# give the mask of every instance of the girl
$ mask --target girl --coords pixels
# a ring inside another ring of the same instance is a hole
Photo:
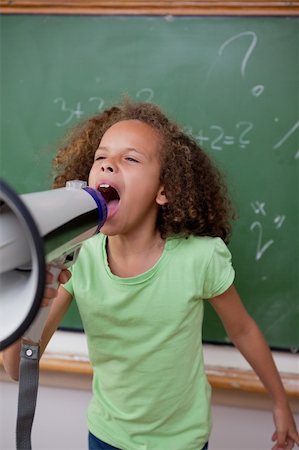
[[[93,368],[93,397],[88,411],[89,449],[156,450],[206,450],[211,429],[210,388],[205,375],[201,339],[204,302],[209,301],[220,317],[231,340],[255,370],[272,398],[275,427],[273,450],[292,449],[295,443],[299,445],[299,438],[281,381],[268,347],[258,327],[246,311],[233,284],[234,274],[230,254],[226,246],[231,231],[230,222],[234,215],[225,186],[218,171],[192,138],[186,135],[154,105],[126,101],[90,119],[75,130],[57,156],[54,162],[58,174],[55,179],[55,187],[64,186],[68,179],[88,179],[90,186],[101,191],[108,205],[108,217],[99,234],[85,243],[72,270],[72,278],[57,291],[47,287],[44,295],[48,299],[55,297],[41,342],[43,350],[59,324],[73,297],[77,300],[88,343],[90,360]],[[18,378],[18,343],[5,351],[4,364],[12,377]],[[59,278],[62,283],[70,277],[65,270]]]

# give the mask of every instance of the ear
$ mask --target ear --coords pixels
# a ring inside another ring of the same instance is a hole
[[[156,198],[156,203],[161,206],[166,204],[168,201],[164,190],[164,186],[161,186],[158,191]]]

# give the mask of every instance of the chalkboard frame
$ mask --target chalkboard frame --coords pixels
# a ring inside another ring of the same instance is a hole
[[[250,16],[299,16],[299,1],[285,1],[277,0],[267,1],[257,0],[251,1],[211,0],[207,1],[197,0],[121,0],[117,1],[111,0],[15,0],[0,0],[0,14],[55,14],[90,15],[94,14],[115,15],[119,14],[124,15],[191,15]]]

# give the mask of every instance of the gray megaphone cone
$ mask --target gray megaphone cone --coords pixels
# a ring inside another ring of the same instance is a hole
[[[83,241],[97,233],[107,218],[107,209],[105,200],[99,192],[86,186],[85,182],[77,181],[68,182],[66,187],[48,191],[19,195],[4,181],[0,179],[0,289],[1,293],[0,304],[0,350],[4,349],[22,336],[34,319],[40,307],[44,292],[46,272],[46,263],[58,262],[68,266],[75,261]]]

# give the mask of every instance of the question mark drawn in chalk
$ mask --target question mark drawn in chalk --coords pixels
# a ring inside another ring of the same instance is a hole
[[[218,51],[218,54],[221,56],[224,50],[231,42],[244,36],[250,36],[252,39],[251,43],[243,58],[241,65],[241,74],[243,78],[245,75],[245,70],[249,59],[257,43],[257,38],[256,33],[255,33],[251,31],[246,31],[233,36],[224,42],[221,46]],[[262,85],[255,85],[251,90],[252,95],[257,97],[262,94],[264,90],[264,86]]]

